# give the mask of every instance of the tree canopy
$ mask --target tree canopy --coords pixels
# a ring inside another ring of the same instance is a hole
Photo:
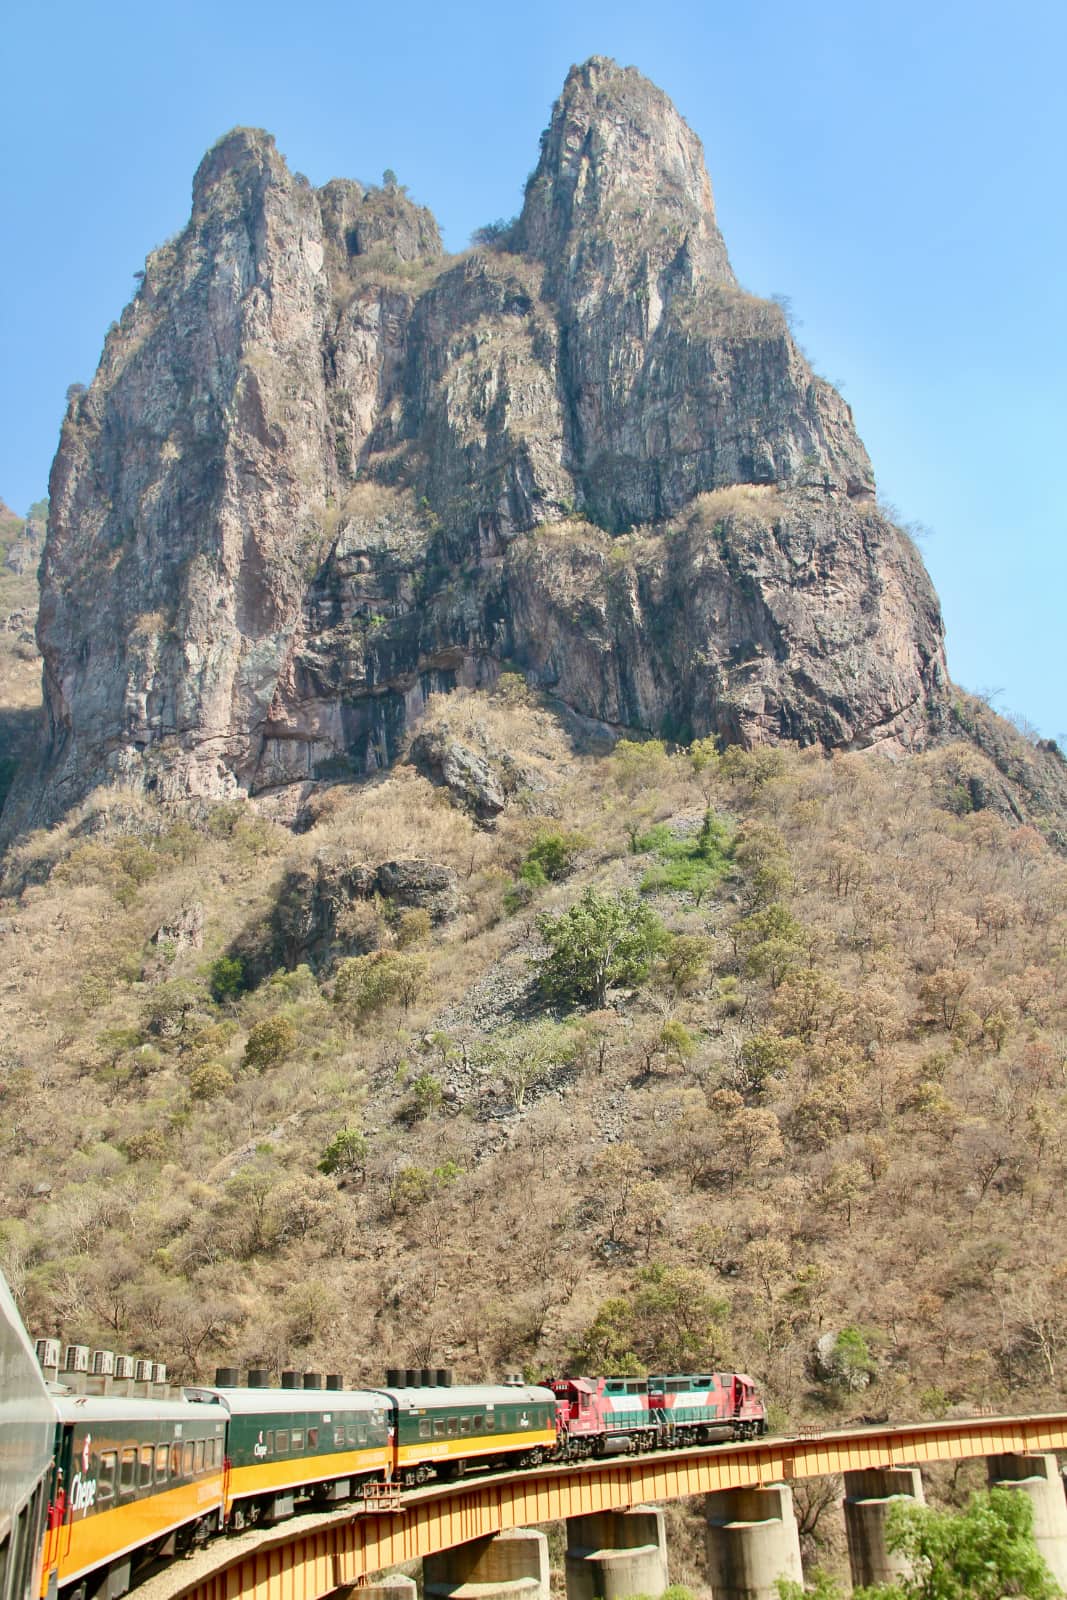
[[[973,1494],[966,1510],[956,1514],[902,1501],[890,1507],[886,1539],[890,1550],[907,1558],[913,1571],[896,1582],[853,1591],[853,1600],[1000,1600],[1004,1597],[1024,1597],[1028,1600],[1053,1600],[1060,1592],[1033,1540],[1033,1506],[1027,1495],[1003,1488]],[[812,1591],[821,1600],[840,1600],[840,1592],[832,1581],[821,1577]],[[803,1600],[805,1590],[791,1581],[779,1580],[779,1600]]]
[[[590,886],[570,909],[558,916],[542,915],[537,926],[550,952],[539,964],[540,984],[548,996],[572,1000],[589,1000],[602,1007],[609,985],[640,982],[648,973],[653,959],[666,942],[666,933],[658,916],[629,890],[606,896]]]

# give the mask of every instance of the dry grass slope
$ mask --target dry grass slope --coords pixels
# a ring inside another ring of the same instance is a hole
[[[780,1421],[855,1414],[930,1415],[977,1402],[1036,1408],[1059,1401],[1067,1304],[1067,1259],[1057,1213],[1066,1175],[1067,867],[1036,832],[985,811],[956,814],[955,751],[904,762],[775,750],[675,753],[623,744],[610,758],[575,755],[548,711],[507,684],[498,695],[454,697],[430,713],[473,750],[507,751],[541,779],[515,796],[493,829],[479,826],[412,769],[324,794],[314,828],[296,838],[243,806],[216,809],[196,827],[122,794],[98,795],[61,829],[29,840],[6,861],[0,997],[1,1262],[35,1331],[156,1352],[186,1378],[216,1363],[324,1366],[369,1381],[389,1362],[448,1361],[472,1379],[518,1365],[534,1375],[585,1358],[615,1365],[735,1360],[761,1375]],[[451,867],[459,885],[459,914],[441,925],[381,898],[341,908],[372,954],[330,970],[295,963],[249,991],[224,959],[239,939],[265,938],[285,874],[331,851],[370,865],[418,857]],[[536,987],[543,914],[558,916],[585,891],[639,893],[672,935],[642,980],[611,991],[603,1009],[548,1004]],[[554,879],[523,870],[548,835],[579,836]],[[715,873],[691,876],[707,811],[718,821]],[[202,912],[203,945],[183,944],[179,911]]]

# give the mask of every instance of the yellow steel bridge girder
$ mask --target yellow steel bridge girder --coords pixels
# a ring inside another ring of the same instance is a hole
[[[866,1468],[898,1467],[998,1454],[1067,1450],[1067,1415],[1008,1418],[986,1417],[768,1439],[676,1452],[557,1467],[431,1486],[404,1498],[400,1511],[336,1512],[311,1529],[271,1532],[255,1547],[235,1557],[219,1545],[220,1563],[214,1571],[175,1592],[171,1600],[319,1600],[340,1587],[359,1583],[384,1569],[502,1531],[641,1504]]]

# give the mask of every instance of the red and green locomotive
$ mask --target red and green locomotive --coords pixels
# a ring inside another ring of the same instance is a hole
[[[568,1460],[712,1443],[730,1439],[754,1438],[766,1432],[766,1409],[751,1376],[733,1373],[712,1373],[704,1375],[657,1375],[644,1378],[563,1378],[546,1380],[557,1399],[558,1456]]]

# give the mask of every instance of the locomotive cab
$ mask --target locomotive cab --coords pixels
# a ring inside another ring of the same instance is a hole
[[[733,1374],[734,1400],[734,1415],[736,1436],[740,1438],[755,1438],[767,1432],[766,1409],[760,1396],[754,1379],[745,1374]]]
[[[553,1392],[556,1398],[557,1458],[565,1460],[582,1459],[594,1453],[603,1438],[604,1427],[597,1399],[597,1385],[583,1378],[547,1380],[545,1386]]]
[[[595,1387],[587,1379],[555,1379],[545,1385],[556,1395],[556,1411],[557,1429],[561,1435],[588,1434],[599,1431],[600,1423],[595,1404]]]

